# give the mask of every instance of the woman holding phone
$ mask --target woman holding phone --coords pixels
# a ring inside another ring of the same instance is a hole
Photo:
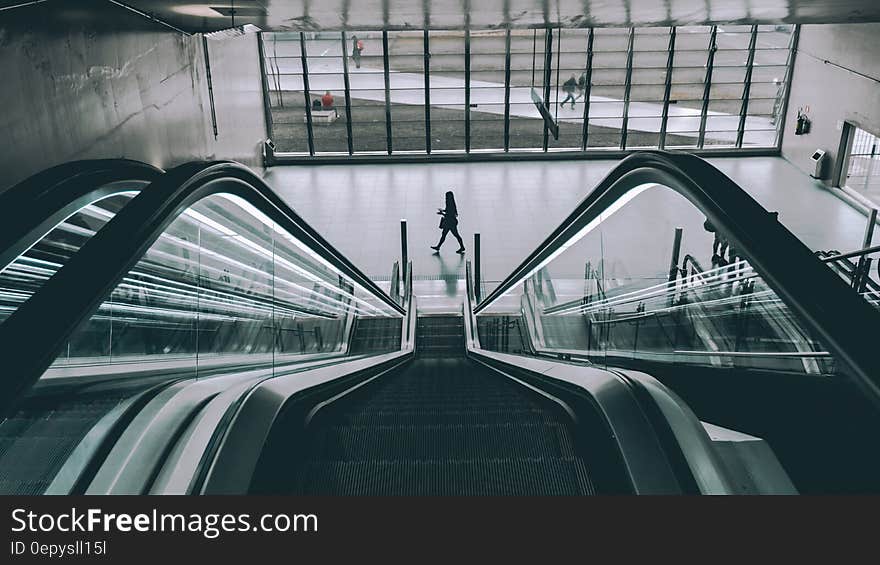
[[[462,255],[465,251],[465,247],[457,228],[458,224],[458,214],[454,196],[452,191],[447,191],[445,195],[445,208],[438,210],[437,214],[441,215],[441,219],[439,227],[442,231],[441,237],[439,243],[435,246],[430,247],[439,253],[440,248],[444,242],[448,233],[451,232],[458,242],[460,247],[456,252]]]

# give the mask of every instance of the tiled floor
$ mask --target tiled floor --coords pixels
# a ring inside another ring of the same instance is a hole
[[[464,260],[455,253],[456,243],[450,235],[439,256],[428,248],[439,239],[437,208],[443,206],[443,193],[454,190],[460,213],[460,229],[471,258],[473,232],[481,233],[483,274],[486,281],[501,280],[528,255],[616,163],[611,160],[444,164],[281,166],[267,170],[266,181],[335,246],[367,274],[376,277],[389,277],[393,261],[400,257],[400,219],[407,219],[409,251],[417,278],[463,273]],[[866,219],[782,158],[718,158],[709,161],[745,188],[767,209],[778,211],[780,220],[810,248],[848,250],[860,247]],[[631,247],[633,256],[667,257],[672,235],[668,233],[656,241],[642,241]],[[679,222],[644,205],[643,228]],[[690,217],[684,233],[705,235],[700,224]],[[638,229],[629,215],[629,230]]]

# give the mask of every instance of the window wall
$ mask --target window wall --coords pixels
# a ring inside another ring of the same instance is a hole
[[[575,152],[650,148],[691,149],[777,148],[791,67],[795,26],[725,25],[637,28],[445,30],[261,33],[267,92],[277,153],[304,156],[443,154],[522,152]]]

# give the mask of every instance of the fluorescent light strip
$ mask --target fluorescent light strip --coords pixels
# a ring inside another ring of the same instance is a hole
[[[290,292],[282,288],[246,278],[208,265],[200,264],[201,271],[210,271],[219,276],[227,275],[235,279],[255,285],[273,293],[276,301],[279,293],[292,298],[291,303],[298,303],[304,300],[310,303],[318,305],[322,308],[343,313],[350,311],[355,311],[362,314],[363,311],[331,297],[321,296],[324,301],[319,301],[307,296],[301,296]],[[171,285],[178,285],[185,288],[195,289],[194,292],[208,290],[186,282],[163,278],[146,272],[133,271],[129,274],[136,274],[143,277],[147,277],[166,282]],[[240,268],[262,276],[267,274],[258,269],[233,260],[224,261],[225,266],[234,263]],[[313,290],[288,281],[284,280],[285,286],[291,286],[298,289],[306,295],[311,295],[315,294]],[[168,257],[175,260],[179,260],[182,258],[164,251],[152,250],[152,254]],[[164,270],[174,270],[166,264],[168,263],[160,262],[157,267]],[[217,292],[214,288],[210,290]],[[263,295],[268,297],[269,293]]]
[[[333,292],[350,298],[378,314],[387,316],[390,312],[376,307],[352,293],[347,292],[284,258],[268,250],[247,238],[225,227],[213,220],[209,220],[209,226],[235,241],[279,265]],[[223,193],[214,195],[225,198],[240,206],[255,217],[259,221],[270,226],[273,230],[298,247],[340,276],[346,276],[316,253],[289,234],[280,230],[270,218],[239,197]],[[193,210],[194,214],[186,214],[198,222],[200,218],[208,219],[202,214]],[[354,281],[349,280],[350,283],[368,294],[372,294]]]
[[[584,308],[599,307],[608,307],[638,300],[668,295],[670,290],[677,292],[683,289],[693,288],[686,283],[682,285],[681,289],[677,286],[676,281],[666,281],[662,283],[633,291],[586,305],[578,304],[548,315],[557,315],[577,311],[585,312]],[[712,284],[717,286],[754,278],[757,274],[746,276],[738,276],[735,281],[719,279],[724,273],[720,273]],[[749,265],[742,269],[725,273],[740,275],[753,270]],[[701,284],[693,286],[696,288],[710,285],[706,281]],[[738,262],[739,265],[745,265],[745,262]]]
[[[179,238],[175,236],[166,235],[166,239],[171,239],[177,247],[187,247],[195,252],[207,255],[216,259],[225,265],[235,266],[243,270],[248,271],[263,277],[269,277],[268,273],[256,267],[250,266],[227,256]],[[185,261],[185,259],[168,252],[157,250],[154,245],[146,254],[165,255],[180,261]],[[287,284],[308,293],[312,292],[312,290],[301,286],[293,282],[286,279],[280,279]],[[340,290],[332,285],[324,284],[323,286],[337,293],[354,298],[353,296]],[[248,282],[260,284],[258,281],[248,281]],[[343,303],[335,301],[342,305]]]
[[[289,306],[268,295],[262,294],[257,296],[265,297],[265,301],[257,300],[236,294],[196,286],[191,284],[170,280],[144,272],[133,271],[123,280],[136,287],[148,286],[160,290],[156,291],[177,295],[182,293],[199,300],[214,300],[215,302],[221,298],[231,303],[241,302],[276,308],[282,311],[301,313],[298,303],[291,301]],[[131,277],[134,276],[148,278],[158,281],[154,283]],[[214,294],[217,298],[208,298],[207,293]],[[314,301],[305,298],[302,300]]]
[[[0,274],[2,274],[6,268],[17,262],[29,251],[37,244],[44,240],[58,225],[66,223],[74,216],[87,207],[95,205],[100,202],[116,196],[128,196],[132,197],[140,192],[136,190],[124,190],[107,195],[75,211],[65,218],[58,224],[47,231],[30,246],[19,255],[16,259],[0,269]]]
[[[226,199],[235,204],[250,214],[264,224],[269,226],[278,234],[288,241],[292,243],[303,252],[326,268],[335,273],[348,279],[348,277],[323,257],[299,240],[281,228],[267,216],[251,204],[238,196],[226,193],[221,193],[216,196]],[[355,280],[348,280],[352,285],[366,293],[372,296],[372,292],[365,288]],[[377,310],[377,311],[387,314],[387,311]],[[376,308],[366,303],[370,307],[376,309]],[[396,311],[391,313],[397,315]],[[357,297],[352,296],[358,301]]]

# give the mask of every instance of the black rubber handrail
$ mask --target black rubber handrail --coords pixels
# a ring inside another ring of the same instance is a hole
[[[406,311],[308,225],[255,174],[244,166],[233,162],[197,162],[179,166],[167,172],[143,190],[94,236],[35,294],[15,311],[0,327],[0,359],[4,359],[4,371],[0,383],[0,416],[34,384],[51,364],[72,333],[98,309],[121,280],[160,236],[169,224],[194,203],[212,194],[229,193],[243,198],[362,287],[401,315]]]
[[[704,160],[692,155],[657,151],[643,151],[629,156],[613,169],[553,232],[490,294],[474,308],[477,314],[518,284],[585,226],[631,189],[643,183],[658,183],[676,191],[696,206],[748,258],[749,262],[777,294],[821,340],[841,363],[850,369],[855,381],[872,401],[880,404],[880,358],[877,354],[876,328],[880,327],[880,313],[869,305],[778,221],[777,217],[767,211],[733,181]]]
[[[152,182],[164,172],[160,169],[138,161],[120,159],[76,161],[53,167],[34,175],[0,194],[0,270],[12,262],[58,224],[81,208],[117,191],[118,187],[114,183],[130,181]]]

